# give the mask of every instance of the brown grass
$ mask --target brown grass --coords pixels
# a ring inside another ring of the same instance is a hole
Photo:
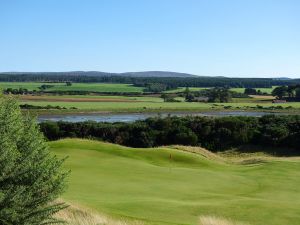
[[[170,146],[171,148],[187,152],[198,154],[210,160],[213,160],[221,162],[226,162],[226,160],[222,157],[221,157],[214,153],[206,149],[201,147],[185,146],[177,145],[173,145],[175,146]]]
[[[222,218],[214,216],[201,216],[199,219],[199,225],[247,225],[244,223],[238,222]]]
[[[184,146],[177,145],[173,146],[169,146],[174,149],[175,149],[192,153],[198,154],[205,158],[209,160],[213,160],[217,162],[223,163],[240,164],[244,165],[257,164],[265,162],[269,160],[275,159],[275,157],[262,153],[240,153],[236,151],[229,151],[218,153],[217,154],[210,151],[204,148],[200,147]]]
[[[272,100],[276,98],[273,96],[259,95],[248,95],[251,97],[257,99],[259,99]]]
[[[56,214],[56,218],[57,218],[66,222],[66,224],[71,225],[143,225],[143,223],[138,221],[133,221],[117,220],[107,216],[103,215],[100,214],[90,209],[74,204],[72,204],[67,208],[61,211]]]

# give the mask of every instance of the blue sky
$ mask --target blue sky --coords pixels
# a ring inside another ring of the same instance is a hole
[[[300,1],[296,0],[143,0],[8,0],[0,0],[0,71],[54,71],[93,70],[115,72],[157,70],[185,72],[201,75],[243,77],[277,77],[281,76],[300,77]]]

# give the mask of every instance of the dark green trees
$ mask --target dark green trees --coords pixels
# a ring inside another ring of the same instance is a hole
[[[288,87],[286,86],[279,86],[281,87],[277,87],[272,91],[272,95],[277,97],[278,99],[282,99],[283,97],[287,95]]]
[[[256,95],[257,93],[256,89],[254,88],[245,88],[244,93],[244,94],[249,95]]]
[[[255,145],[267,147],[276,147],[276,149],[260,148],[263,151],[273,151],[270,153],[283,154],[299,155],[300,135],[300,116],[296,115],[284,116],[267,115],[259,118],[253,117],[196,117],[192,116],[180,117],[175,117],[169,116],[165,118],[157,117],[149,118],[143,121],[138,121],[131,123],[99,123],[90,121],[74,123],[61,121],[57,122],[45,122],[41,123],[41,130],[50,140],[68,137],[93,138],[128,146],[135,147],[148,147],[170,145],[176,144],[185,145],[201,146],[213,151],[225,150],[242,146]],[[291,148],[290,152],[286,152],[286,148]]]
[[[222,102],[220,103],[230,102],[231,100],[231,94],[229,90],[230,89],[224,88],[212,88],[214,89],[210,89],[208,97],[209,97],[209,102]]]
[[[15,99],[0,97],[0,225],[32,225],[49,224],[57,221],[53,218],[53,214],[63,208],[64,204],[55,203],[54,200],[61,194],[64,189],[64,181],[66,174],[61,168],[63,161],[51,155],[36,122],[28,116],[24,117],[22,116],[18,105]]]

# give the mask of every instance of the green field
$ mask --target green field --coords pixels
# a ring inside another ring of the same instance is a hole
[[[118,112],[136,112],[159,111],[202,111],[216,109],[222,109],[230,106],[232,110],[248,109],[252,107],[256,107],[258,105],[265,107],[277,106],[281,106],[285,108],[289,106],[293,106],[293,110],[300,110],[300,102],[295,102],[279,104],[273,104],[269,102],[268,103],[246,102],[218,103],[208,103],[186,102],[162,102],[160,98],[155,99],[151,99],[146,100],[127,102],[87,102],[73,102],[47,101],[22,101],[21,104],[28,104],[38,106],[48,106],[46,105],[65,107],[69,108],[71,107],[75,107],[79,110],[89,111],[93,111]]]
[[[163,92],[166,93],[177,93],[184,92],[186,89],[186,87],[179,87],[179,88],[171,90],[165,91]],[[189,91],[198,91],[206,89],[209,89],[205,87],[189,87]]]
[[[39,87],[44,84],[48,85],[52,85],[55,87],[47,88],[46,90],[47,92],[66,91],[80,91],[101,92],[136,92],[140,93],[144,91],[142,87],[136,87],[130,84],[122,84],[100,83],[73,83],[72,86],[68,86],[67,87],[65,83],[45,83],[25,82],[0,82],[0,88],[11,88],[16,89],[21,88],[25,88],[31,91],[34,90],[39,90]]]
[[[206,155],[195,154],[169,148],[141,149],[129,148],[111,144],[94,141],[75,139],[65,139],[60,141],[50,142],[51,151],[60,157],[68,156],[65,166],[72,171],[69,180],[69,188],[63,197],[66,201],[75,202],[103,213],[119,218],[137,219],[147,224],[175,224],[179,225],[198,224],[199,216],[216,216],[246,223],[252,225],[281,225],[285,224],[292,225],[300,224],[300,197],[299,192],[300,178],[300,159],[295,158],[285,159],[270,159],[266,161],[255,161],[244,164],[235,164],[211,158]]]
[[[18,96],[21,101],[27,101],[25,100],[32,101],[36,101],[36,98],[41,100],[42,101],[59,101],[63,100],[66,102],[70,102],[78,100],[86,100],[86,102],[98,100],[100,101],[103,100],[119,101],[126,101],[145,102],[163,102],[163,99],[159,97],[147,96],[135,96],[115,95],[36,95],[34,96],[30,95],[27,95],[23,96]],[[176,99],[180,99],[184,102],[184,98],[177,97],[179,98]]]
[[[136,87],[130,84],[105,83],[73,83],[72,86],[68,86],[64,83],[53,83],[31,82],[0,82],[0,88],[12,88],[14,89],[25,88],[31,91],[35,90],[39,90],[39,87],[44,84],[51,85],[55,86],[45,90],[51,92],[62,91],[79,91],[102,92],[134,92],[143,93],[143,87]],[[175,93],[184,92],[186,88],[184,87],[180,87],[172,90],[165,91],[164,93]],[[271,94],[272,90],[277,86],[273,86],[273,88],[255,88],[256,90],[260,90],[266,93]],[[209,89],[204,87],[189,87],[189,91],[200,91],[198,90]],[[245,88],[231,88],[232,91],[235,91],[240,93],[244,93]]]
[[[273,88],[253,88],[257,90],[257,91],[259,90],[264,93],[271,94],[274,88],[278,87],[276,86],[271,87]],[[231,88],[230,90],[240,93],[244,93],[245,89],[246,88]]]
[[[166,91],[163,93],[177,93],[184,92],[186,88],[185,87],[181,87],[176,89]],[[277,86],[273,86],[272,88],[256,88],[254,89],[259,90],[264,93],[271,94],[272,90]],[[206,89],[210,89],[207,87],[208,88],[202,87],[189,87],[189,90],[192,91],[197,91]],[[244,93],[245,88],[230,88],[231,91],[234,91],[240,93]]]
[[[48,83],[30,82],[0,82],[0,88],[3,89],[11,88],[14,89],[20,89],[18,88],[28,89],[29,91],[38,90],[39,90],[39,87],[44,84],[50,84]],[[55,85],[65,85],[65,83],[55,83]]]

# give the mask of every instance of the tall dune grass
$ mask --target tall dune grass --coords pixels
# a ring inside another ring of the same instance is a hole
[[[247,224],[230,220],[214,216],[201,216],[199,219],[199,225],[250,225],[248,224]]]
[[[72,204],[67,208],[61,211],[56,214],[56,218],[57,218],[65,222],[69,225],[143,225],[143,223],[138,221],[133,221],[117,220],[104,215],[102,215],[90,209],[74,204]]]

